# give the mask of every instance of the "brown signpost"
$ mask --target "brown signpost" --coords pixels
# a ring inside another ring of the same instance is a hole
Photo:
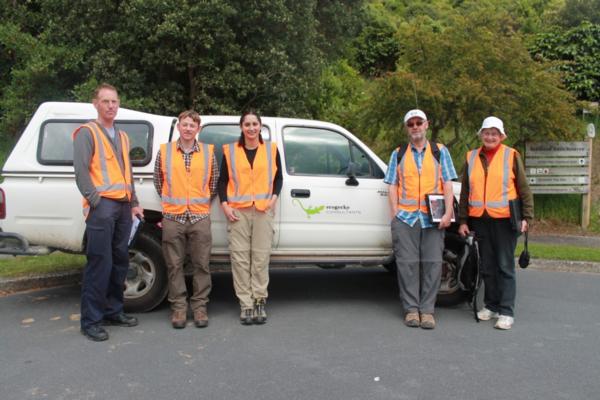
[[[591,204],[590,188],[592,159],[592,138],[587,141],[575,142],[532,142],[526,143],[526,155],[525,162],[526,172],[532,192],[536,194],[583,194],[581,226],[585,229],[589,225]]]

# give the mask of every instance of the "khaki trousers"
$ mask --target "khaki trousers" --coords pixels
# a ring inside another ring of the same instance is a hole
[[[228,221],[228,233],[230,254],[234,288],[242,309],[249,309],[253,308],[255,300],[268,298],[267,290],[269,279],[269,273],[268,269],[274,232],[272,211],[262,212],[252,207],[234,210],[240,219],[234,222]]]
[[[210,217],[192,224],[188,221],[184,224],[164,218],[162,222],[163,227],[162,238],[162,247],[168,270],[168,299],[173,311],[187,311],[187,292],[184,273],[184,263],[187,253],[189,253],[193,271],[193,293],[189,300],[193,311],[205,308],[209,300],[208,297],[211,290],[211,278],[209,264],[212,241]]]

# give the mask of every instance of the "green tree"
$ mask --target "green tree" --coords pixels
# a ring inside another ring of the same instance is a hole
[[[309,96],[317,90],[322,69],[348,50],[347,41],[357,30],[362,0],[339,2],[331,0],[309,0],[301,2],[290,0],[214,0],[170,2],[159,0],[99,0],[75,7],[71,0],[32,0],[25,2],[2,0],[5,6],[0,11],[0,50],[0,71],[4,72],[0,80],[0,131],[17,132],[40,102],[50,100],[71,100],[88,101],[93,87],[104,80],[119,87],[123,106],[157,113],[174,114],[184,108],[193,107],[204,113],[239,113],[243,108],[254,107],[266,114],[297,116],[309,116],[312,108]]]
[[[565,31],[557,29],[538,35],[530,50],[536,59],[542,61],[557,61],[556,69],[561,71],[565,86],[581,100],[596,101],[600,100],[600,57],[600,24],[595,24],[585,21],[580,25]]]
[[[70,72],[77,69],[76,65],[79,61],[80,54],[65,47],[57,46],[46,43],[43,38],[37,38],[27,33],[21,32],[18,26],[9,22],[0,24],[0,46],[3,50],[9,63],[4,62],[4,67],[8,66],[3,84],[0,100],[0,128],[1,132],[15,133],[19,131],[23,124],[40,102],[46,99],[63,100],[68,99],[68,89],[73,83]]]
[[[512,31],[511,16],[478,11],[465,15],[454,15],[443,30],[431,26],[422,18],[416,18],[402,26],[400,41],[402,45],[397,70],[374,81],[369,97],[359,118],[360,131],[366,132],[378,151],[386,153],[405,137],[401,132],[403,115],[408,109],[419,107],[428,113],[433,140],[439,140],[442,130],[446,131],[445,141],[451,146],[458,143],[467,148],[477,142],[476,133],[483,118],[494,114],[504,120],[512,143],[539,138],[557,138],[570,136],[574,127],[574,108],[572,95],[561,88],[559,77],[545,66],[532,60],[520,36]]]
[[[564,6],[558,14],[557,23],[566,28],[574,28],[580,25],[583,21],[587,21],[593,24],[600,24],[600,0],[566,0]]]
[[[361,32],[355,41],[355,61],[359,70],[363,75],[371,77],[379,76],[386,72],[393,71],[399,54],[400,48],[396,35],[396,28],[392,25],[383,21],[379,21],[375,19],[371,19]]]

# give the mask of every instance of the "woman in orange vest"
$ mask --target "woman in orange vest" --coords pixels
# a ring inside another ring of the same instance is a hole
[[[222,209],[228,222],[228,234],[231,265],[235,291],[241,306],[240,322],[245,325],[265,323],[267,318],[265,307],[269,277],[268,268],[274,231],[274,218],[276,201],[282,188],[282,177],[280,157],[275,143],[263,140],[261,133],[262,123],[259,115],[252,110],[242,114],[240,121],[241,135],[237,142],[224,145],[218,188]]]
[[[459,233],[463,236],[468,235],[472,229],[479,243],[483,281],[485,285],[484,306],[476,315],[481,320],[497,319],[494,328],[506,330],[511,328],[514,322],[514,308],[516,289],[514,254],[518,235],[527,231],[533,216],[533,196],[529,188],[522,159],[516,150],[501,143],[507,138],[503,123],[499,118],[491,116],[484,120],[481,128],[478,133],[482,141],[482,146],[467,153],[467,157],[463,172],[459,211]],[[511,220],[511,202],[520,203],[521,216],[517,218],[516,226]]]

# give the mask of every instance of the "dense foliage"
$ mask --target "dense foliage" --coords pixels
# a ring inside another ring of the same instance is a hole
[[[537,39],[531,49],[532,54],[539,60],[550,61],[559,61],[556,68],[561,72],[567,88],[581,100],[598,101],[600,97],[600,25],[584,21],[580,26],[565,30],[557,28],[552,31],[537,35]]]
[[[0,0],[0,131],[3,138],[16,137],[40,102],[51,100],[89,101],[92,88],[105,80],[119,87],[123,106],[155,113],[174,115],[190,106],[205,114],[235,113],[251,106],[269,115],[300,116],[330,120],[350,128],[383,155],[401,140],[401,118],[405,111],[418,105],[430,114],[433,137],[449,144],[458,155],[474,143],[474,132],[483,117],[494,114],[506,120],[510,140],[517,144],[532,138],[570,138],[579,127],[575,121],[577,100],[598,101],[599,94],[600,6],[598,0],[260,0],[212,0],[171,2],[162,0],[106,0],[74,2],[70,0]]]

